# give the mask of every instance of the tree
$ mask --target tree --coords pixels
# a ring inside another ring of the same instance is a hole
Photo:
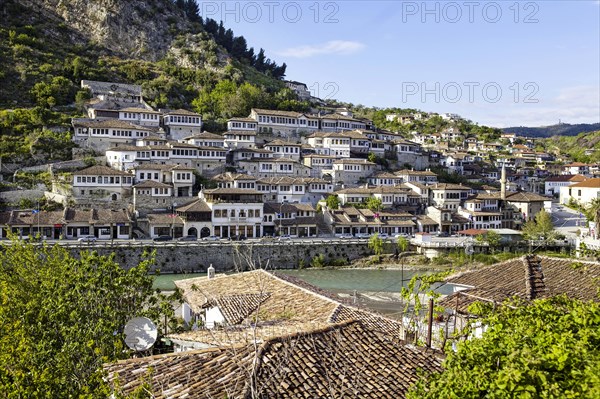
[[[326,199],[326,204],[328,209],[335,210],[339,208],[340,204],[338,196],[331,194],[333,195],[329,195]]]
[[[124,270],[110,257],[100,256],[95,252],[81,252],[79,258],[72,257],[66,248],[59,246],[36,246],[15,240],[0,251],[0,392],[9,393],[9,397],[47,398],[66,397],[108,397],[103,377],[102,364],[129,356],[123,345],[123,326],[133,316],[151,316],[155,321],[159,319],[161,300],[154,294],[152,286],[153,277],[148,274],[151,259],[145,260],[131,270]]]
[[[491,250],[492,250],[493,253],[495,249],[496,248],[500,245],[501,241],[501,235],[494,231],[487,231],[486,233],[477,235],[475,238],[476,241],[480,243],[484,243],[483,242],[487,243]]]
[[[526,222],[523,227],[523,234],[526,239],[535,240],[549,240],[553,238],[556,233],[553,226],[550,214],[542,209],[535,217],[535,219]]]
[[[479,398],[600,398],[600,304],[596,302],[584,302],[561,297],[539,300],[527,305],[516,302],[510,306],[490,307],[479,307],[484,317],[473,322],[487,326],[482,338],[471,338],[459,343],[457,352],[450,351],[444,365],[444,372],[421,379],[408,395],[409,399],[450,398],[472,399]]]
[[[380,236],[376,233],[371,236],[369,240],[368,247],[373,250],[374,253],[377,257],[379,263],[381,260],[381,256],[383,253],[383,241]]]
[[[381,199],[377,197],[370,197],[367,201],[366,203],[366,207],[370,210],[376,212],[380,210],[381,210],[383,204]]]

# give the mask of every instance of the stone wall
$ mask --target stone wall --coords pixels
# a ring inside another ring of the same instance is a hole
[[[129,244],[116,244],[112,247],[108,241],[105,245],[91,245],[90,248],[102,255],[109,255],[114,253],[116,262],[127,269],[136,266],[142,259],[142,254],[146,251],[156,250],[155,263],[153,270],[159,270],[163,273],[175,273],[204,272],[211,263],[218,272],[230,271],[242,268],[248,269],[248,259],[252,259],[256,266],[271,269],[289,269],[298,268],[302,259],[307,267],[314,257],[323,254],[326,262],[341,259],[349,261],[372,255],[372,251],[368,247],[367,241],[358,243],[333,243],[329,241],[307,241],[298,241],[259,243],[242,242],[220,243],[167,243],[133,242]],[[76,257],[81,250],[86,248],[86,244],[74,246],[71,250]]]

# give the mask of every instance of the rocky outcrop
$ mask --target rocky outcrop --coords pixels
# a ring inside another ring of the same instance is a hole
[[[124,57],[155,61],[161,59],[168,51],[176,35],[189,30],[190,23],[180,10],[170,0],[25,0],[21,3],[36,12],[43,12],[46,17],[59,21],[85,38],[89,41],[107,49],[114,53]]]

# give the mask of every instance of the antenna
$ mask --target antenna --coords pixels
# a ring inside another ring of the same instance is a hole
[[[157,337],[157,329],[153,322],[146,317],[135,317],[128,321],[124,329],[125,338],[124,339],[126,345],[131,349],[138,352],[150,349],[156,341]]]

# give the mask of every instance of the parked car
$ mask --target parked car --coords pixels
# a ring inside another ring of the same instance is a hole
[[[246,240],[247,237],[244,235],[235,235],[230,237],[230,239],[233,241],[241,241]]]
[[[197,237],[194,235],[188,235],[186,236],[185,236],[178,238],[178,241],[197,241]]]
[[[92,243],[96,242],[97,238],[95,236],[91,235],[86,235],[78,238],[78,241],[81,242],[92,242]]]
[[[283,234],[278,237],[279,240],[291,240],[292,237],[288,234]]]
[[[212,235],[213,236],[207,236],[202,238],[203,241],[219,241],[220,239],[220,237]]]
[[[390,238],[390,235],[386,233],[378,233],[379,238],[383,239],[387,239]]]
[[[411,236],[407,233],[397,233],[393,235],[393,238],[399,238],[401,237],[406,238],[410,238]]]
[[[367,233],[360,233],[356,235],[357,238],[362,239],[367,239],[371,237],[371,234]]]
[[[353,235],[349,233],[347,233],[340,235],[339,238],[344,239],[353,239],[354,237]]]
[[[173,239],[173,237],[168,235],[160,235],[154,238],[153,237],[153,241],[158,242],[172,241]]]
[[[436,235],[439,237],[449,237],[449,236],[448,232],[438,232]]]

